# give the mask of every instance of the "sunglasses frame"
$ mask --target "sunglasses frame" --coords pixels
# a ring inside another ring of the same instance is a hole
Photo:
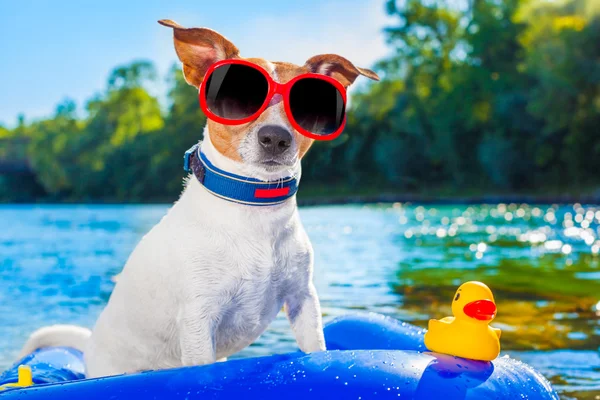
[[[337,138],[342,132],[346,123],[346,114],[344,111],[344,117],[342,122],[337,130],[329,134],[321,135],[308,131],[300,126],[296,121],[292,113],[289,98],[291,90],[294,84],[303,79],[309,78],[322,80],[331,84],[339,91],[342,97],[345,110],[347,103],[347,96],[345,87],[338,81],[328,76],[314,73],[307,73],[299,75],[284,84],[276,82],[265,69],[258,65],[245,60],[235,59],[229,59],[214,63],[207,71],[199,89],[199,97],[200,107],[207,117],[218,123],[226,125],[239,125],[250,122],[257,119],[267,108],[275,94],[280,94],[283,98],[284,108],[287,116],[293,127],[303,135],[312,139],[325,141]],[[243,65],[253,68],[261,73],[265,78],[268,84],[268,91],[263,104],[256,113],[246,118],[233,120],[221,117],[213,113],[208,107],[206,99],[206,87],[205,83],[212,73],[219,67],[232,64]]]

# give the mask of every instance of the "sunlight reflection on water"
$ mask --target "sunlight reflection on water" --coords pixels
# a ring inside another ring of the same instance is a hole
[[[420,206],[395,204],[385,205],[308,207],[301,209],[303,222],[315,248],[315,280],[326,319],[350,312],[372,311],[386,314],[424,326],[430,316],[439,317],[450,311],[448,295],[464,280],[479,279],[489,283],[497,297],[499,308],[498,326],[505,330],[503,346],[511,355],[537,367],[564,393],[582,391],[587,395],[600,394],[600,361],[597,350],[600,345],[599,311],[600,307],[600,256],[600,208],[582,205],[562,206],[535,206],[508,204],[477,206]],[[55,323],[72,323],[91,326],[107,300],[113,287],[112,277],[118,273],[136,243],[161,217],[169,207],[162,205],[124,206],[14,206],[0,206],[0,338],[0,369],[7,367],[14,358],[26,335],[39,326]],[[240,357],[286,352],[297,349],[287,322],[281,314],[258,342],[240,353]]]

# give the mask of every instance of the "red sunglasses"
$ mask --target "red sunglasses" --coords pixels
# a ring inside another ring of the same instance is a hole
[[[329,76],[312,73],[306,73],[295,77],[285,84],[275,82],[263,68],[247,60],[221,60],[209,68],[200,87],[199,98],[201,108],[208,118],[222,124],[229,125],[243,124],[257,119],[265,110],[276,93],[282,95],[285,111],[293,127],[307,137],[318,140],[333,140],[342,133],[345,123],[346,91],[343,85]]]

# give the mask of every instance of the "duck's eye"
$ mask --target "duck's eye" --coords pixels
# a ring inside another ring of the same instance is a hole
[[[457,293],[454,299],[454,301],[458,301],[460,297],[460,293]]]

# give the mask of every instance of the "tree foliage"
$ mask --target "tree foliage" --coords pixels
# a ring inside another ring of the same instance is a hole
[[[393,55],[375,65],[384,79],[354,94],[345,133],[333,142],[317,143],[305,158],[303,176],[305,185],[342,186],[355,191],[366,186],[416,191],[437,188],[495,190],[597,189],[600,185],[600,8],[595,0],[464,0],[386,0],[383,5],[394,22],[384,30]],[[150,201],[174,199],[181,190],[181,159],[183,152],[201,137],[206,120],[198,106],[196,91],[185,83],[178,66],[169,71],[168,107],[163,109],[147,89],[158,79],[154,66],[145,60],[114,68],[104,91],[88,101],[84,118],[80,118],[74,102],[66,100],[58,106],[52,118],[26,123],[23,116],[15,130],[0,126],[0,139],[29,137],[28,154],[35,180],[49,198],[74,200]],[[10,179],[1,178],[2,193],[19,191],[23,184],[9,184]]]

